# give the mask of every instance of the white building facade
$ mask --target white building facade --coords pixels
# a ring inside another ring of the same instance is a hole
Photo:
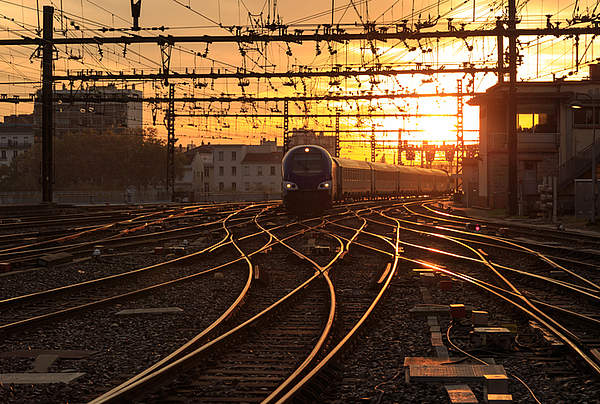
[[[16,116],[8,116],[4,118],[4,123],[0,124],[0,166],[10,166],[15,158],[19,155],[24,153],[33,146],[34,140],[34,134],[32,124],[32,115],[18,115]]]
[[[187,185],[178,189],[186,188],[190,194],[189,199],[197,201],[237,201],[277,199],[281,198],[281,167],[282,153],[275,140],[271,141],[263,139],[259,145],[224,144],[220,145],[203,145],[186,152],[195,154],[184,170]]]

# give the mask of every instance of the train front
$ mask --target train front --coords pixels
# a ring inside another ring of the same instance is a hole
[[[287,152],[283,159],[283,201],[286,209],[295,212],[316,212],[324,210],[332,206],[332,194],[334,185],[332,179],[332,159],[329,153],[323,147],[312,145],[295,146]]]

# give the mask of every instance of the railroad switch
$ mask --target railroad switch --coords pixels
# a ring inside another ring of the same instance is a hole
[[[38,260],[38,264],[42,266],[50,267],[56,265],[68,263],[72,262],[73,258],[71,254],[63,252],[58,252],[60,253],[49,254],[41,256]]]
[[[488,394],[508,394],[509,381],[508,377],[504,374],[485,374],[484,377],[484,397],[488,396]]]
[[[466,312],[465,305],[463,304],[450,304],[450,312],[452,319],[457,320],[458,320],[462,319],[466,317]]]
[[[443,279],[439,281],[439,286],[440,290],[445,291],[451,291],[453,288],[453,281],[451,280]]]
[[[473,310],[471,316],[471,321],[474,327],[488,326],[489,318],[489,313],[486,311]]]
[[[562,351],[565,347],[564,343],[556,338],[556,337],[538,323],[534,321],[529,321],[529,326],[534,333],[540,338],[543,339],[547,346],[549,346],[555,352]]]
[[[170,247],[169,249],[170,253],[180,256],[185,255],[186,251],[184,247]]]
[[[511,349],[513,340],[511,331],[506,328],[502,327],[475,327],[470,334],[472,343],[477,346],[492,346],[507,351]]]

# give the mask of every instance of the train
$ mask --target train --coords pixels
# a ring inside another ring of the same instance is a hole
[[[282,159],[282,195],[285,208],[290,212],[321,211],[331,208],[336,201],[384,198],[419,195],[438,195],[451,192],[453,188],[450,176],[443,170],[362,161],[332,157],[326,149],[317,145],[302,145],[291,148]]]

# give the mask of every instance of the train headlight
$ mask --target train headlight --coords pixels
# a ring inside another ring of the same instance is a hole
[[[331,189],[332,187],[332,182],[330,181],[325,181],[321,183],[320,183],[318,187],[318,189]]]
[[[297,190],[298,188],[298,187],[295,183],[286,181],[284,181],[283,184],[284,190]]]

